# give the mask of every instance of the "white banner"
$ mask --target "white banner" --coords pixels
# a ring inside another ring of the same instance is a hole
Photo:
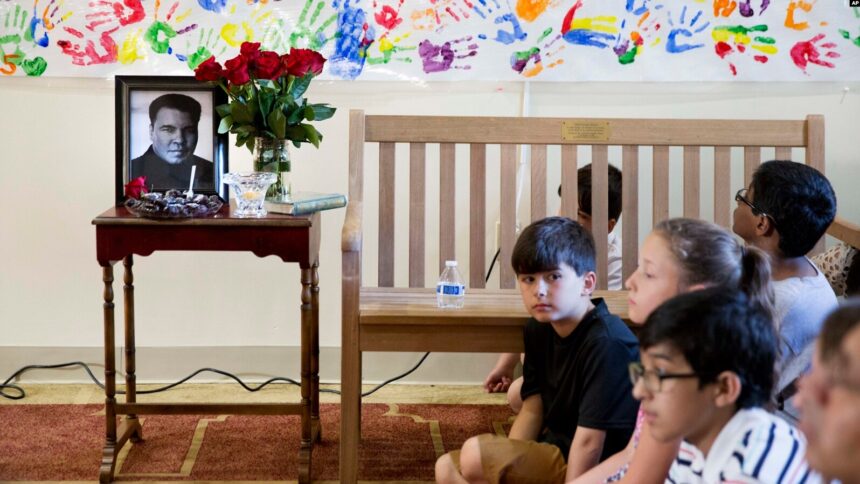
[[[860,13],[857,0],[281,0],[0,0],[0,74],[7,76],[109,77],[117,74],[190,75],[193,67],[212,55],[221,63],[237,54],[242,41],[261,42],[263,49],[286,53],[292,46],[320,50],[329,60],[322,78],[337,79],[430,81],[434,80],[639,81],[860,81]]]

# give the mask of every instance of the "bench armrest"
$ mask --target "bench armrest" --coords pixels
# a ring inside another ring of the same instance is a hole
[[[360,252],[362,244],[362,201],[350,201],[347,207],[346,214],[342,230],[342,235],[341,248],[342,252]]]
[[[846,243],[850,246],[860,249],[860,226],[850,222],[841,217],[837,216],[834,221],[827,230],[828,234]]]

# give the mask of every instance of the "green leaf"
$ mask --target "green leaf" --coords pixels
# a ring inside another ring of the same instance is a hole
[[[289,92],[291,96],[295,99],[301,98],[308,88],[313,77],[313,74],[308,74],[300,78],[297,78],[295,82],[293,83]]]
[[[307,107],[312,109],[314,113],[313,120],[322,121],[331,118],[335,112],[337,108],[331,107],[327,104],[311,104]],[[308,117],[309,121],[312,118]]]
[[[229,104],[221,104],[216,107],[216,110],[220,117],[224,118],[225,117],[231,114],[231,105]]]
[[[321,140],[321,135],[312,125],[308,124],[301,124],[301,128],[302,127],[309,142],[313,144],[315,147],[319,148],[319,144]]]
[[[240,103],[235,102],[231,104],[231,113],[235,122],[241,124],[252,123],[254,118],[254,114],[248,105]]]
[[[222,134],[229,132],[233,124],[233,118],[229,115],[225,115],[221,120],[218,127],[218,133]]]
[[[289,125],[285,130],[285,134],[284,139],[288,139],[293,141],[297,141],[302,142],[307,140],[306,135],[304,130],[301,125]]]
[[[303,112],[304,118],[305,118],[309,121],[314,121],[315,119],[315,112],[312,107],[308,106],[303,107]]]
[[[273,132],[276,138],[283,139],[285,135],[286,125],[286,118],[281,110],[273,110],[269,115],[267,120],[270,128]]]

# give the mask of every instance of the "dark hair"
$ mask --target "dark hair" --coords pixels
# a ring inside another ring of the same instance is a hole
[[[828,315],[823,324],[819,337],[819,356],[822,362],[830,364],[840,352],[840,347],[843,340],[848,334],[860,325],[860,298],[849,298]]]
[[[163,108],[172,108],[189,114],[194,123],[198,123],[201,116],[201,106],[199,102],[190,96],[176,93],[169,93],[158,97],[149,104],[149,116],[150,120],[154,125],[158,112]]]
[[[618,221],[622,210],[622,174],[620,170],[611,164],[608,164],[608,218]],[[592,215],[592,164],[588,164],[578,169],[577,172],[578,209],[590,216]],[[558,189],[558,195],[561,196],[561,184]]]
[[[768,255],[760,249],[753,247],[744,247],[727,230],[713,223],[697,219],[685,218],[675,218],[662,221],[652,231],[665,239],[680,269],[680,284],[682,289],[699,284],[706,286],[721,286],[739,289],[769,313],[773,315],[773,306],[774,294],[771,282],[771,269]]]
[[[753,174],[751,185],[753,204],[772,218],[779,237],[778,249],[784,257],[800,257],[809,252],[824,234],[836,215],[836,198],[833,188],[825,176],[815,169],[802,163],[779,160],[773,160],[761,164]]]
[[[639,335],[641,348],[645,349],[662,343],[669,345],[681,353],[699,378],[700,388],[709,383],[715,382],[720,372],[731,371],[738,375],[742,383],[741,391],[736,403],[738,409],[763,406],[769,401],[775,381],[774,367],[778,350],[776,330],[767,314],[757,304],[753,304],[743,292],[723,287],[714,287],[680,294],[666,301],[649,315]]]
[[[588,272],[595,271],[595,251],[593,237],[577,222],[565,217],[548,217],[534,222],[525,228],[519,236],[512,252],[511,263],[514,270],[517,274],[530,274],[557,269],[563,262],[574,269],[577,275],[581,276]]]

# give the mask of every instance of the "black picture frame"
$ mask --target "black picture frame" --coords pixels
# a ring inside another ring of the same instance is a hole
[[[200,173],[195,174],[194,193],[218,194],[223,200],[227,200],[227,189],[223,183],[223,176],[228,170],[228,134],[218,134],[220,119],[215,107],[227,103],[227,96],[220,88],[201,82],[190,76],[143,76],[123,75],[115,77],[115,134],[116,140],[115,203],[120,206],[125,200],[125,185],[140,173],[155,181],[146,185],[150,191],[162,192],[171,188],[187,190],[191,172],[189,167],[187,175],[179,174],[179,165],[186,166],[190,163],[202,166],[203,178]],[[149,111],[152,101],[164,94],[181,94],[192,98],[200,104],[201,109],[194,151],[182,161],[172,165],[157,155]],[[204,162],[212,162],[211,177],[206,175],[209,171]],[[184,183],[174,181],[184,175]],[[166,169],[162,170],[158,162],[163,162]],[[167,178],[165,173],[173,175]]]

